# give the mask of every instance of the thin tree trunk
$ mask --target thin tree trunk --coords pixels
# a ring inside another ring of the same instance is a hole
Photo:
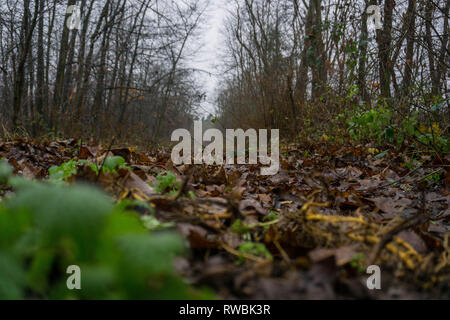
[[[413,64],[414,46],[415,37],[414,36],[415,30],[416,12],[415,14],[416,8],[416,4],[417,0],[408,0],[408,6],[406,19],[405,23],[407,23],[407,30],[406,39],[407,37],[406,54],[405,58],[406,60],[404,73],[403,86],[403,94],[408,95],[410,89],[412,84],[412,74],[413,70],[412,68]]]
[[[44,34],[44,10],[45,0],[36,0],[36,5],[39,5],[39,14],[38,29],[37,52],[37,72],[36,77],[37,83],[35,103],[37,113],[36,116],[36,130],[35,134],[41,134],[41,122],[46,122],[46,118],[44,114],[44,106],[45,84],[45,74],[44,41],[43,42]]]
[[[361,96],[366,105],[369,105],[370,103],[367,91],[366,82],[366,65],[367,59],[368,37],[368,31],[367,20],[368,16],[367,13],[367,9],[370,3],[366,0],[364,10],[362,14],[361,21],[361,32],[359,46],[358,84]]]
[[[67,56],[69,51],[69,35],[70,31],[66,24],[67,20],[70,16],[70,14],[66,14],[63,23],[63,28],[60,49],[56,76],[54,93],[53,102],[53,112],[61,110],[62,106],[63,98],[64,78],[66,67],[67,60]],[[55,121],[57,120],[54,117],[52,120],[52,128],[55,132],[57,130]],[[67,8],[71,6],[76,4],[76,0],[69,0]]]
[[[21,42],[20,46],[19,57],[14,85],[13,112],[12,122],[15,129],[19,124],[19,118],[21,110],[22,104],[22,99],[25,82],[25,67],[27,60],[28,55],[30,51],[33,32],[37,22],[38,11],[38,7],[35,5],[35,10],[33,18],[30,17],[30,0],[24,0],[24,15],[22,23],[21,34]]]
[[[433,22],[434,6],[430,1],[427,1],[426,7],[425,18],[425,28],[426,32],[425,36],[425,40],[427,47],[429,63],[429,67],[431,80],[432,84],[432,95],[434,96],[438,95],[439,91],[439,81],[436,68],[435,58],[435,54],[433,51],[433,46],[431,26]]]
[[[379,59],[379,73],[381,92],[381,96],[385,98],[391,98],[391,92],[390,88],[391,82],[391,71],[393,67],[391,60],[391,50],[392,34],[393,10],[395,6],[395,0],[386,0],[384,7],[384,21],[382,30],[377,30],[378,53]]]

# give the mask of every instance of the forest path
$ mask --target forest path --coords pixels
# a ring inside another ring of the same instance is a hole
[[[161,222],[168,222],[184,236],[191,249],[191,256],[175,260],[177,269],[196,285],[205,285],[216,290],[221,298],[278,299],[390,298],[449,298],[449,262],[450,207],[448,157],[440,160],[424,155],[418,168],[408,168],[400,154],[358,146],[337,147],[323,142],[320,146],[293,144],[281,148],[281,171],[273,176],[261,176],[258,166],[173,166],[168,150],[149,152],[136,152],[134,148],[112,148],[110,153],[125,159],[134,172],[119,170],[115,173],[102,173],[98,176],[85,165],[79,164],[77,173],[68,180],[72,183],[87,181],[102,186],[115,200],[130,199],[146,201],[153,207],[156,218]],[[47,179],[49,167],[73,159],[84,159],[93,163],[101,163],[107,150],[99,146],[77,145],[76,140],[57,141],[42,143],[21,139],[7,142],[0,142],[0,157],[5,158],[14,168],[16,174],[30,178]],[[369,276],[365,270],[370,263],[381,267],[381,290],[369,290],[365,284]],[[176,175],[178,183],[172,182],[162,187],[161,183],[169,171]],[[138,209],[142,215],[151,215],[147,209]]]

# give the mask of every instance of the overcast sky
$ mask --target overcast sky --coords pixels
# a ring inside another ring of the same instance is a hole
[[[199,42],[200,50],[192,58],[188,63],[190,67],[202,70],[207,72],[197,72],[196,77],[207,95],[206,102],[203,103],[199,112],[206,116],[209,113],[213,113],[214,109],[215,92],[219,82],[218,71],[217,65],[221,60],[220,55],[224,47],[224,41],[223,32],[225,20],[228,11],[230,0],[211,0],[210,4],[205,13],[204,20],[205,22],[202,26],[199,32]]]

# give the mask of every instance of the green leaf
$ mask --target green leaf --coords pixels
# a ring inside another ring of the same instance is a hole
[[[110,198],[102,192],[92,187],[65,185],[27,181],[11,196],[0,201],[0,299],[18,299],[31,297],[55,299],[180,299],[199,298],[205,296],[191,288],[177,275],[173,267],[173,257],[184,252],[185,247],[182,238],[174,232],[149,232],[149,230],[165,228],[170,226],[156,220],[144,219],[145,227],[138,214],[127,209],[127,205],[137,205],[148,206],[148,204],[132,202],[114,206]],[[69,265],[79,265],[82,273],[82,290],[68,290],[66,286],[67,275],[66,270]]]
[[[167,192],[176,192],[181,186],[181,184],[177,181],[176,177],[172,172],[168,171],[167,171],[160,174],[156,177],[157,181],[157,184],[154,190],[161,194]]]
[[[105,161],[103,165],[103,171],[106,172],[115,172],[117,168],[120,168],[124,166],[125,164],[125,160],[123,157],[119,156],[112,156],[114,157],[109,157],[105,159]]]
[[[257,256],[261,256],[267,259],[272,259],[272,256],[265,246],[265,245],[261,243],[249,242],[244,242],[239,246],[238,251],[242,253],[246,253]]]
[[[380,159],[384,157],[388,154],[388,151],[385,151],[375,156],[375,158]]]
[[[387,140],[392,141],[393,141],[394,137],[394,132],[393,128],[390,127],[385,129],[385,136]]]
[[[141,217],[141,221],[142,221],[146,229],[150,231],[161,230],[171,228],[175,226],[175,224],[171,222],[167,223],[161,222],[155,217],[152,215],[146,215]]]
[[[50,180],[53,181],[61,181],[65,180],[69,178],[77,173],[77,170],[78,162],[73,159],[69,161],[64,163],[59,166],[52,166],[49,170]]]
[[[9,253],[0,251],[0,300],[9,299],[23,299],[23,293],[26,281],[25,280],[25,272],[23,267],[18,259],[13,255]]]
[[[0,160],[0,183],[6,183],[13,173],[13,168],[4,160]]]

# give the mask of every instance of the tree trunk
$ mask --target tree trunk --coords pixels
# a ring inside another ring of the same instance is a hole
[[[406,53],[405,60],[406,58],[405,66],[403,84],[403,91],[405,95],[408,95],[412,84],[412,67],[414,63],[413,61],[414,49],[414,43],[415,39],[414,35],[415,31],[416,12],[416,4],[417,0],[409,0],[408,3],[407,15],[405,21],[407,25],[407,30],[406,39],[407,37]]]
[[[46,118],[44,114],[45,77],[44,42],[43,40],[44,36],[44,10],[45,0],[36,0],[36,5],[39,5],[38,37],[37,44],[37,72],[36,76],[37,84],[35,102],[36,109],[37,113],[36,115],[37,119],[36,128],[36,134],[41,134],[41,122],[46,123]]]
[[[367,13],[367,9],[370,3],[366,0],[364,10],[362,13],[361,22],[361,32],[359,46],[359,51],[358,74],[358,85],[361,96],[366,105],[369,105],[370,103],[367,91],[366,82],[366,65],[367,59],[368,37],[368,31],[367,20],[368,16]]]
[[[427,47],[429,63],[430,76],[432,84],[432,95],[434,96],[438,95],[439,91],[439,80],[437,74],[436,66],[435,61],[435,53],[433,52],[433,48],[432,33],[431,28],[434,11],[434,7],[431,1],[427,1],[426,7],[425,18],[425,40]]]
[[[392,25],[393,11],[395,5],[395,0],[386,0],[384,7],[384,21],[382,30],[377,30],[378,53],[379,59],[379,76],[380,80],[381,96],[385,98],[391,98],[391,92],[390,88],[391,84],[391,77],[393,66],[391,60]]]
[[[322,21],[321,8],[322,0],[311,0],[310,6],[313,6],[313,20],[314,18],[313,33],[312,46],[314,54],[312,69],[312,95],[314,100],[318,100],[322,95],[325,91],[326,81],[327,81],[326,60],[326,56],[324,50],[324,46],[322,34]]]
[[[38,13],[38,8],[39,7],[35,6],[35,10],[33,18],[30,19],[30,0],[24,0],[24,13],[21,30],[21,42],[19,46],[19,58],[15,75],[14,87],[13,110],[13,115],[12,119],[13,127],[16,128],[19,124],[19,116],[21,111],[23,91],[25,83],[25,67],[27,60],[28,55],[30,51],[33,32],[36,25]]]
[[[59,57],[58,61],[53,101],[53,111],[60,110],[62,104],[63,98],[64,77],[65,73],[68,51],[69,53],[69,36],[70,30],[66,27],[67,20],[70,16],[70,14],[66,14],[63,23],[63,27]],[[76,4],[76,0],[69,0],[67,8],[71,6]],[[57,131],[54,117],[52,120],[52,129]]]

